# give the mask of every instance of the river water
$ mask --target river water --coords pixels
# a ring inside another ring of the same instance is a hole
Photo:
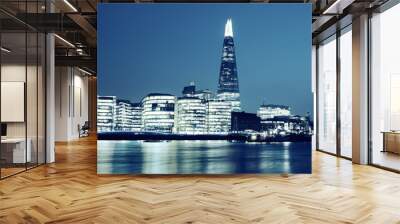
[[[311,173],[311,142],[291,142],[269,143],[249,143],[239,142],[196,140],[159,142],[125,141],[98,140],[98,164],[97,169],[99,174],[233,174],[256,173]]]

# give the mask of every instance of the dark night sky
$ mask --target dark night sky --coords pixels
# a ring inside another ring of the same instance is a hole
[[[294,113],[302,115],[312,111],[311,76],[311,5],[307,4],[100,4],[98,20],[98,85],[99,95],[111,95],[137,102],[150,92],[170,93],[180,96],[183,87],[194,80],[198,89],[209,89],[214,91],[217,89],[225,22],[228,18],[232,18],[242,109],[248,112],[255,112],[261,103],[285,104],[291,106]]]

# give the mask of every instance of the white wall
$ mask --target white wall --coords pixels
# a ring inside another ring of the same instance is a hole
[[[88,121],[88,77],[75,68],[69,67],[56,67],[55,98],[55,141],[67,141],[79,138],[78,125],[83,125],[85,121]]]

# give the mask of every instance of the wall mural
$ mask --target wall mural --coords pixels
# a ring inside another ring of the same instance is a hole
[[[99,4],[98,29],[98,88],[99,94],[97,103],[98,151],[98,174],[231,174],[254,173],[311,173],[311,136],[313,132],[311,80],[311,5],[307,4]]]

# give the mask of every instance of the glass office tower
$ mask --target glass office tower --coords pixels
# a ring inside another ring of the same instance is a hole
[[[266,104],[261,105],[257,112],[257,115],[262,119],[260,120],[264,120],[268,118],[272,118],[276,116],[287,116],[291,115],[290,108],[289,106],[282,105],[268,104]]]
[[[285,132],[289,132],[289,125],[290,123],[294,123],[296,122],[291,122],[290,115],[291,115],[290,108],[289,106],[272,104],[264,104],[259,107],[259,108],[257,112],[258,117],[260,117],[261,126],[261,130],[266,134],[273,135],[278,134],[279,129],[285,130]],[[279,128],[280,126],[285,127],[283,128]]]
[[[141,131],[142,125],[142,113],[143,109],[141,103],[133,103],[131,104],[132,108],[132,131],[138,132]]]
[[[143,123],[143,131],[152,132],[171,133],[173,129],[174,125],[174,117],[175,113],[174,110],[176,98],[175,96],[168,94],[155,93],[151,93],[144,97],[142,101],[143,109],[142,119]]]
[[[122,100],[118,99],[117,101],[116,110],[116,121],[115,130],[118,131],[131,131],[133,127],[133,110],[131,102],[127,100]]]
[[[115,96],[98,96],[97,105],[97,116],[98,120],[97,122],[98,132],[126,131],[132,131],[137,132],[141,131],[142,127],[142,113],[143,109],[141,103],[132,103],[128,100],[119,99]]]
[[[223,46],[219,78],[219,84],[217,94],[218,99],[228,101],[232,104],[232,111],[241,111],[240,100],[239,86],[238,79],[236,61],[236,57],[235,53],[233,35],[232,20],[228,18],[225,28],[225,32]]]
[[[115,127],[115,123],[116,109],[117,100],[115,96],[99,96],[97,102],[97,126],[98,132],[100,132],[113,131]]]
[[[179,97],[177,101],[175,108],[175,129],[176,133],[183,134],[204,134],[206,131],[206,106],[201,99],[194,97]]]
[[[232,106],[231,102],[227,101],[219,100],[211,100],[206,103],[207,116],[206,120],[207,128],[207,132],[210,134],[226,134],[230,131],[231,127],[231,116]]]

